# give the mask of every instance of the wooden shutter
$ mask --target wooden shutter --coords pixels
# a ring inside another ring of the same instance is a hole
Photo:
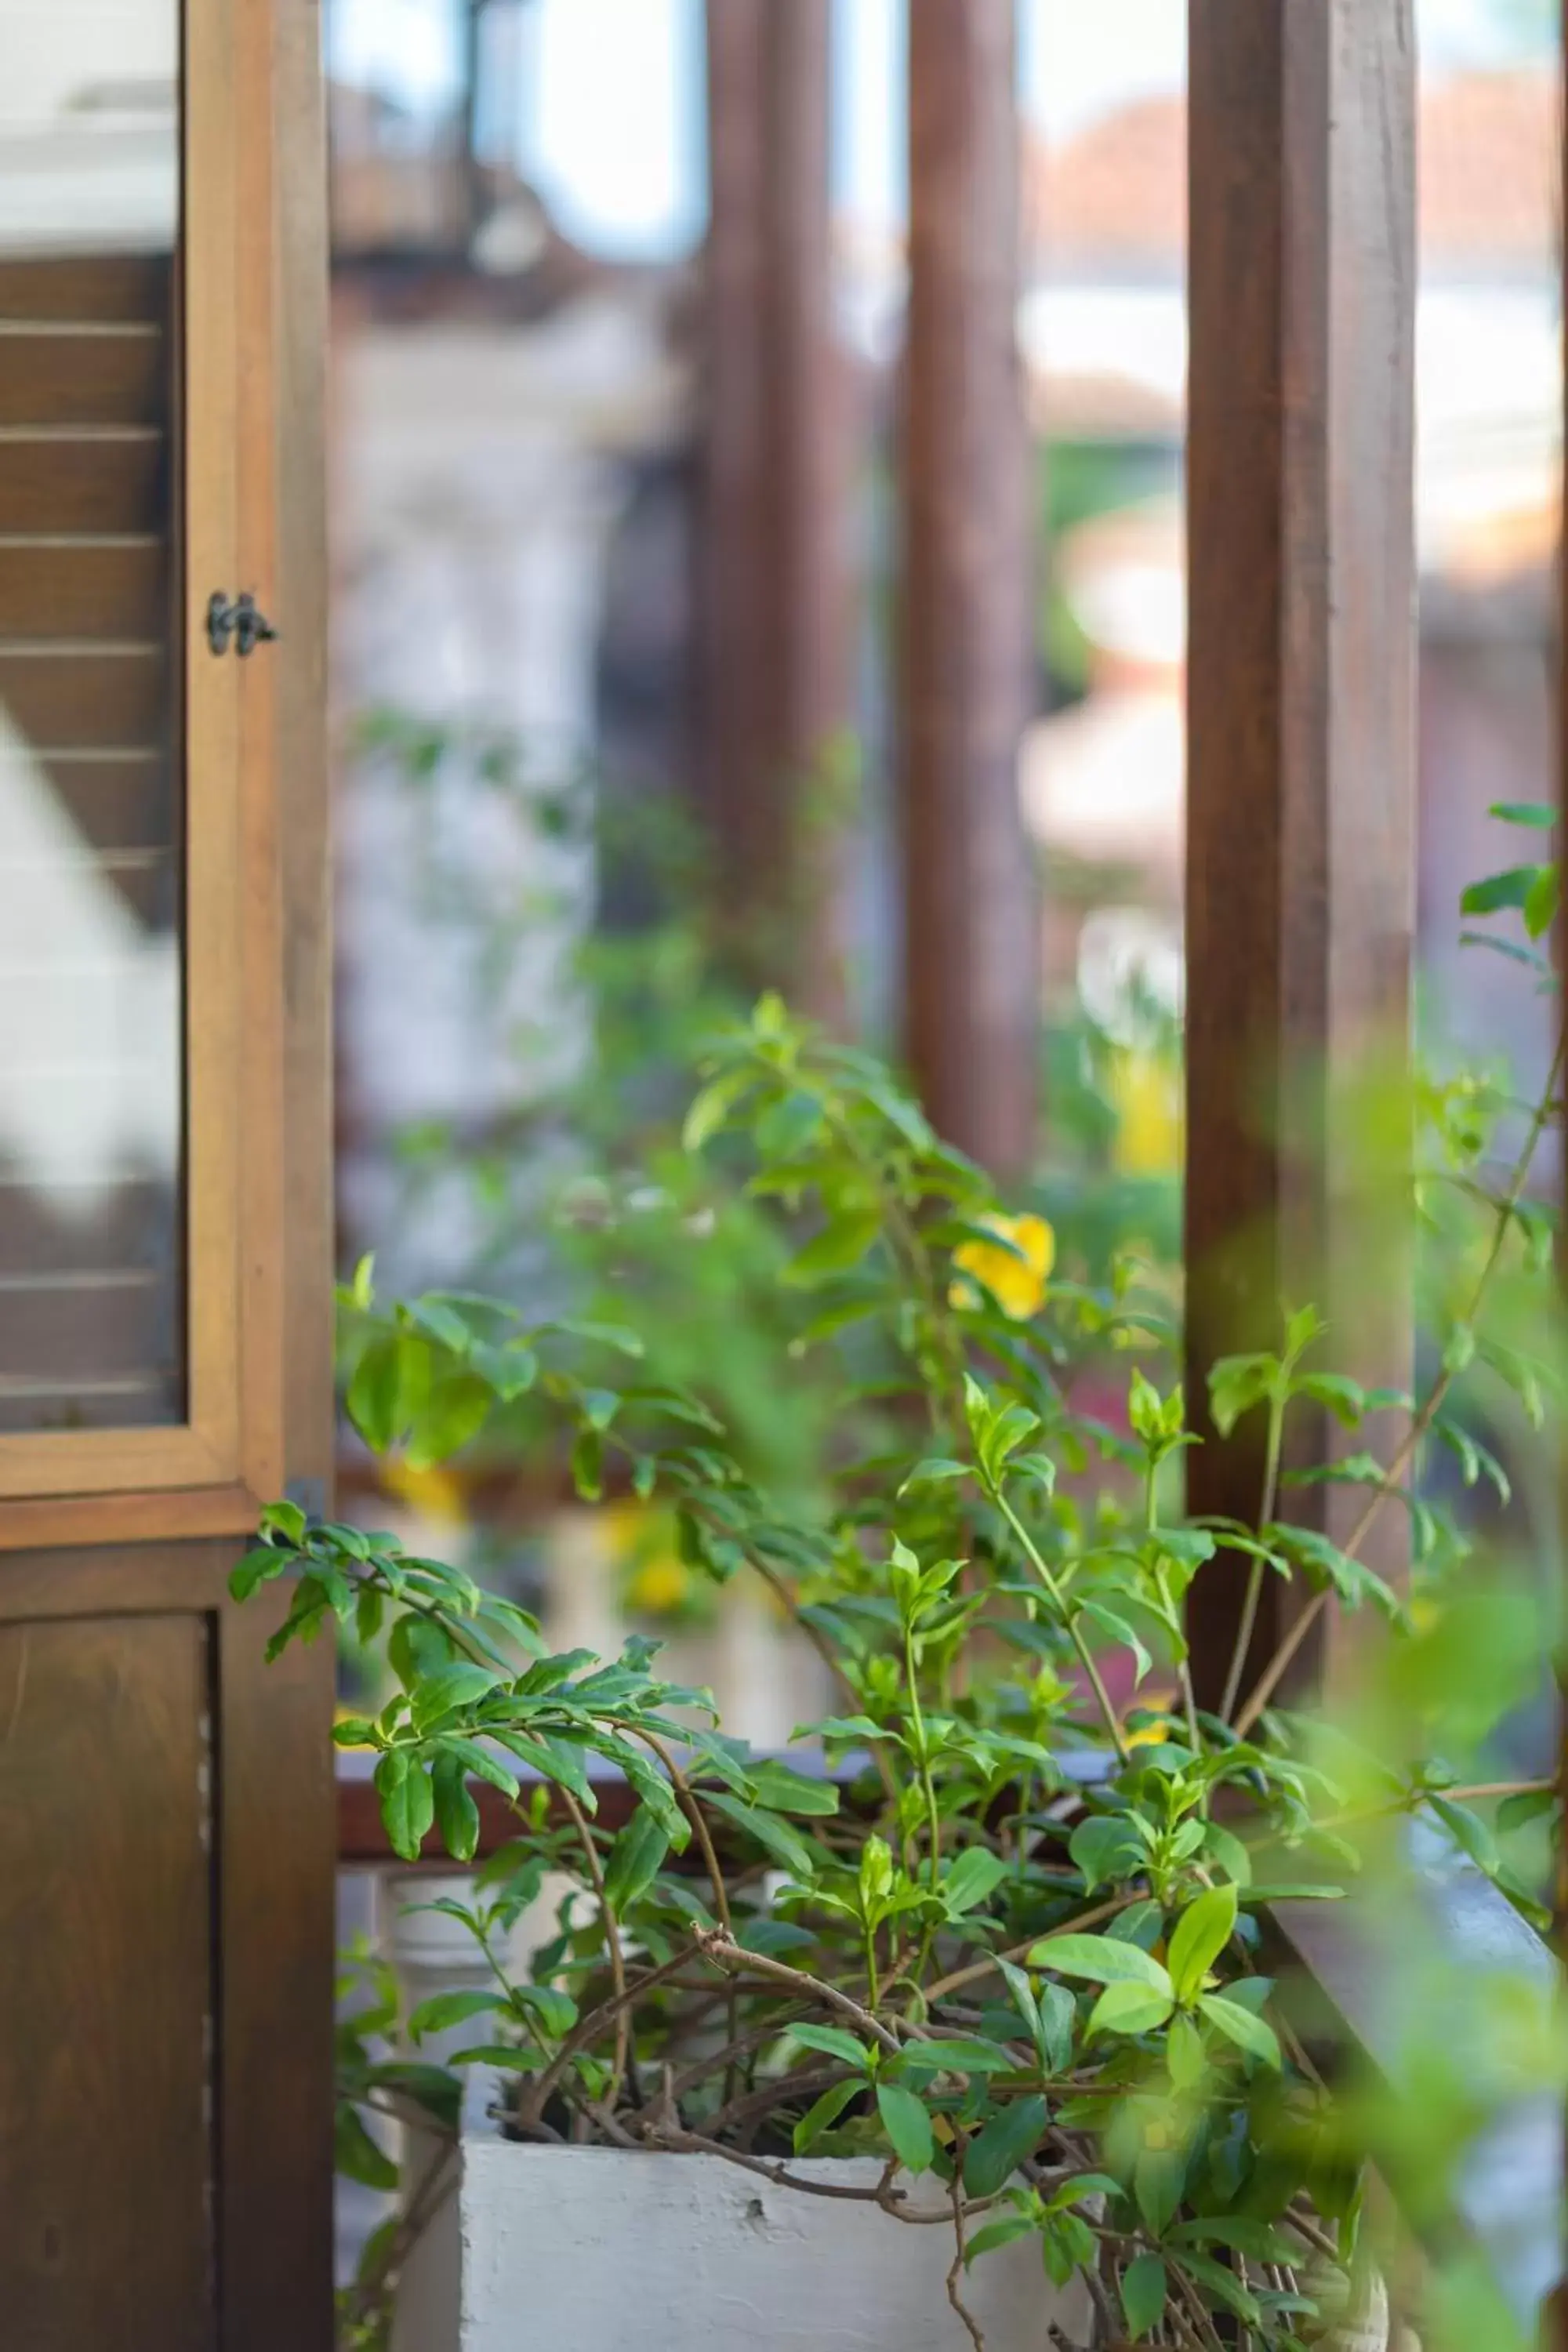
[[[321,384],[325,297],[319,21],[312,0],[0,0],[0,2335],[35,2352],[325,2352],[331,2339],[331,1657],[264,1666],[266,1615],[231,1606],[226,1583],[265,1503],[287,1488],[324,1502],[331,1442]],[[208,644],[207,604],[247,592],[279,632],[246,659]]]

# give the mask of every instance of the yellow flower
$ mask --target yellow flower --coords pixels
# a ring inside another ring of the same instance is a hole
[[[462,1484],[449,1470],[440,1466],[415,1468],[405,1460],[395,1457],[383,1463],[381,1474],[384,1485],[393,1496],[430,1524],[457,1529],[466,1526],[468,1515]]]
[[[691,1572],[677,1555],[667,1554],[647,1559],[635,1572],[626,1588],[627,1600],[634,1609],[647,1615],[658,1616],[674,1613],[683,1606],[690,1592]]]
[[[1016,1217],[991,1215],[982,1221],[987,1230],[1000,1236],[996,1243],[968,1242],[953,1253],[955,1272],[974,1277],[973,1281],[954,1280],[950,1288],[950,1303],[958,1308],[980,1304],[975,1283],[982,1283],[1009,1318],[1019,1320],[1030,1318],[1044,1303],[1056,1255],[1056,1235],[1047,1220],[1029,1213]]]
[[[1125,1175],[1156,1176],[1171,1173],[1180,1166],[1183,1150],[1183,1109],[1179,1075],[1175,1069],[1148,1053],[1120,1053],[1114,1057],[1110,1073],[1110,1092],[1120,1119],[1112,1154],[1117,1171]]]
[[[1170,1737],[1169,1724],[1163,1722],[1152,1722],[1133,1730],[1123,1725],[1122,1733],[1123,1743],[1127,1748],[1163,1744]],[[1152,1692],[1140,1696],[1138,1703],[1140,1708],[1153,1710],[1168,1710],[1174,1702],[1175,1693]]]

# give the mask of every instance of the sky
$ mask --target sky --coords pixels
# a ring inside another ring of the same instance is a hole
[[[612,257],[658,257],[687,251],[702,233],[701,0],[533,0],[521,17],[523,120],[518,126],[519,159],[574,238]],[[1064,138],[1131,99],[1182,86],[1185,0],[1020,0],[1020,84],[1026,110],[1050,136]],[[907,0],[836,0],[835,155],[838,201],[845,210],[871,220],[896,219],[902,205],[901,23]],[[333,0],[332,68],[349,79],[372,82],[416,104],[438,104],[456,77],[449,0]],[[1505,61],[1519,51],[1521,25],[1547,22],[1551,9],[1530,0],[1417,0],[1425,69],[1432,72]]]

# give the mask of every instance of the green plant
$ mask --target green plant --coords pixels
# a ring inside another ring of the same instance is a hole
[[[1086,2279],[1102,2340],[1289,2352],[1316,2341],[1360,2263],[1365,2143],[1352,2103],[1326,2094],[1274,1994],[1259,1914],[1273,1897],[1338,1898],[1373,1839],[1412,1814],[1440,1822],[1527,1912],[1535,1906],[1510,1843],[1550,1799],[1469,1769],[1515,1687],[1507,1671],[1478,1702],[1474,1663],[1486,1648],[1454,1570],[1460,1545],[1419,1484],[1428,1449],[1446,1444],[1473,1481],[1490,1470],[1458,1409],[1479,1363],[1540,1409],[1552,1371],[1511,1287],[1541,1299],[1542,1219],[1527,1200],[1530,1162],[1558,1103],[1561,1056],[1510,1170],[1490,1174],[1487,1123],[1460,1080],[1431,1087],[1421,1197],[1441,1196],[1442,1266],[1428,1283],[1437,1369],[1421,1397],[1373,1394],[1323,1363],[1324,1328],[1310,1307],[1285,1315],[1279,1347],[1211,1367],[1209,1409],[1221,1433],[1256,1414],[1267,1430],[1265,1486],[1249,1524],[1194,1521],[1182,1503],[1188,1411],[1167,1370],[1165,1308],[1120,1261],[1102,1284],[1051,1280],[1039,1222],[1014,1217],[873,1060],[821,1038],[768,999],[714,1044],[684,1138],[778,1218],[785,1352],[824,1350],[844,1401],[876,1422],[875,1451],[835,1450],[828,1479],[779,1505],[690,1388],[646,1378],[637,1335],[570,1318],[538,1327],[486,1297],[446,1294],[382,1309],[365,1269],[345,1299],[354,1422],[377,1449],[444,1458],[528,1393],[561,1423],[584,1497],[616,1481],[674,1509],[687,1561],[715,1580],[760,1575],[831,1671],[841,1702],[791,1763],[749,1753],[635,1641],[616,1661],[549,1654],[533,1620],[443,1563],[278,1505],[234,1581],[238,1595],[298,1574],[274,1652],[341,1622],[386,1646],[397,1695],[337,1736],[371,1750],[389,1839],[410,1860],[433,1827],[459,1861],[477,1853],[476,1780],[501,1792],[517,1829],[458,1913],[494,1968],[494,1990],[436,2000],[405,2022],[410,2040],[471,2021],[472,2044],[442,2069],[377,2058],[373,2037],[394,2021],[384,1984],[346,2040],[341,2152],[351,2171],[385,2180],[358,2110],[392,2105],[449,2133],[465,2064],[502,2069],[512,2135],[710,2152],[785,2184],[805,2153],[879,2155],[878,2204],[953,2231],[952,2310],[980,2345],[963,2294],[968,2265],[1027,2235],[1053,2280]],[[1333,1733],[1277,1706],[1300,1631],[1249,1680],[1244,1630],[1218,1714],[1198,1706],[1184,1633],[1189,1591],[1222,1552],[1304,1588],[1300,1629],[1334,1598],[1388,1624],[1383,1714]],[[1408,1509],[1427,1581],[1427,1614],[1415,1622],[1363,1554],[1388,1508]],[[1084,1349],[1131,1351],[1125,1429],[1082,1412],[1069,1377]],[[521,1980],[504,1966],[506,1937],[552,1874],[573,1888]],[[1290,1501],[1326,1474],[1359,1494],[1353,1531],[1335,1544]],[[1355,1447],[1291,1483],[1295,1417],[1328,1412]],[[366,2323],[407,2239],[397,2222],[375,2244],[355,2312]],[[1174,1677],[1170,1703],[1115,1704],[1110,1663]],[[1562,2068],[1553,2036],[1513,2021],[1512,2067]],[[630,1814],[612,1834],[596,1821],[606,1768],[630,1790]],[[1551,886],[1510,885],[1534,923]],[[1469,1650],[1458,1676],[1444,1646],[1457,1621]]]

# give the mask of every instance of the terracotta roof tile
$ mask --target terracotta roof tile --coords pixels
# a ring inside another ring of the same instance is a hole
[[[1507,73],[1465,75],[1433,86],[1423,96],[1420,123],[1420,204],[1424,257],[1438,264],[1551,268],[1557,241],[1557,141],[1560,104],[1557,77],[1542,69],[1522,69]],[[1177,268],[1185,247],[1185,101],[1173,94],[1135,101],[1060,147],[1035,141],[1026,168],[1026,229],[1031,250],[1058,268],[1107,269],[1120,273]]]

